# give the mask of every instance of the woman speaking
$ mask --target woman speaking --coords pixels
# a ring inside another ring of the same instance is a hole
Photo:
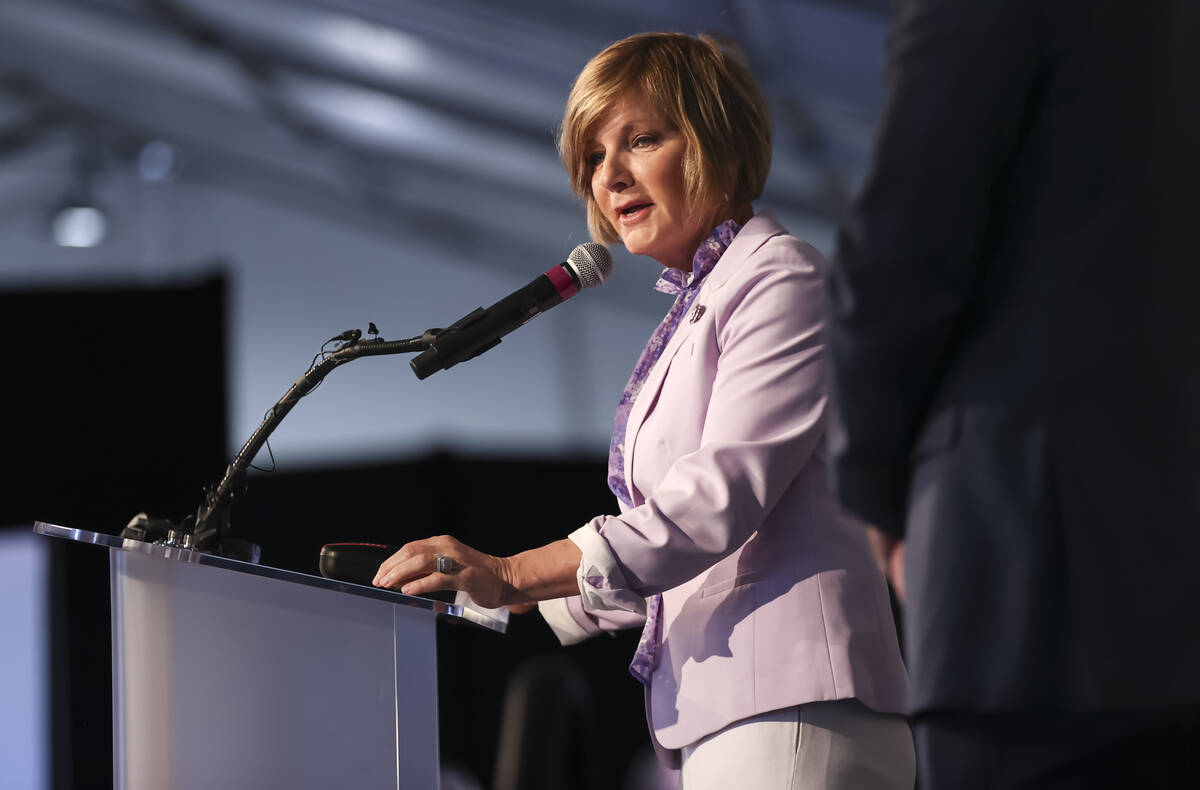
[[[863,529],[842,516],[828,489],[823,443],[828,411],[822,287],[828,264],[815,249],[789,234],[769,213],[754,214],[750,203],[761,194],[771,159],[769,121],[764,101],[739,57],[706,38],[655,32],[618,41],[591,60],[577,78],[566,104],[559,149],[575,190],[585,201],[592,238],[625,247],[666,267],[656,287],[676,299],[641,354],[617,407],[607,475],[620,513],[597,516],[564,539],[507,558],[482,554],[446,535],[409,543],[382,564],[374,583],[412,594],[461,589],[484,607],[535,603],[564,644],[608,629],[644,626],[630,670],[646,687],[647,715],[656,752],[670,765],[681,766],[684,790],[711,788],[912,788],[915,769],[910,731],[902,715],[905,681],[884,580],[871,559]]]

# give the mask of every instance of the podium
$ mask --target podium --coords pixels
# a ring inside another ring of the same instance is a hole
[[[35,533],[109,548],[112,608],[114,783],[115,790],[209,790],[213,788],[377,788],[435,790],[439,785],[436,655],[436,619],[462,620],[503,633],[507,614],[475,608],[463,595],[453,604],[106,534],[84,531],[38,522]]]

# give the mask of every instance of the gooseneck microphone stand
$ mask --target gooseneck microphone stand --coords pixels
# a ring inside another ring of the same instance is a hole
[[[233,459],[220,482],[208,491],[196,514],[193,528],[189,530],[186,524],[167,539],[169,543],[233,558],[257,562],[259,547],[246,541],[229,537],[229,512],[231,501],[249,466],[270,435],[301,398],[313,390],[334,369],[359,357],[418,352],[428,349],[442,330],[432,329],[419,336],[403,340],[388,341],[376,336],[363,341],[361,329],[347,330],[329,341],[341,343],[298,379],[276,404],[270,408],[262,422]],[[377,334],[372,324],[368,332]]]

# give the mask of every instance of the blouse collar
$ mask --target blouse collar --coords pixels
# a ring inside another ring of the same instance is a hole
[[[695,253],[691,273],[667,267],[654,286],[657,291],[673,295],[677,295],[697,288],[703,279],[712,269],[724,253],[741,228],[740,224],[731,219],[717,226],[701,244]]]

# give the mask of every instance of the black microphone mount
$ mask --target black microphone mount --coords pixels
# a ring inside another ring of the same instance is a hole
[[[229,509],[236,490],[253,460],[270,435],[301,398],[308,394],[335,368],[361,357],[417,352],[427,349],[443,330],[432,329],[419,336],[391,342],[379,337],[373,323],[367,332],[374,337],[363,340],[361,329],[348,330],[327,341],[341,343],[298,379],[268,412],[262,422],[233,459],[220,482],[208,490],[204,501],[197,510],[191,530],[186,523],[183,528],[175,531],[175,539],[180,545],[257,563],[258,547],[251,543],[229,537]]]

